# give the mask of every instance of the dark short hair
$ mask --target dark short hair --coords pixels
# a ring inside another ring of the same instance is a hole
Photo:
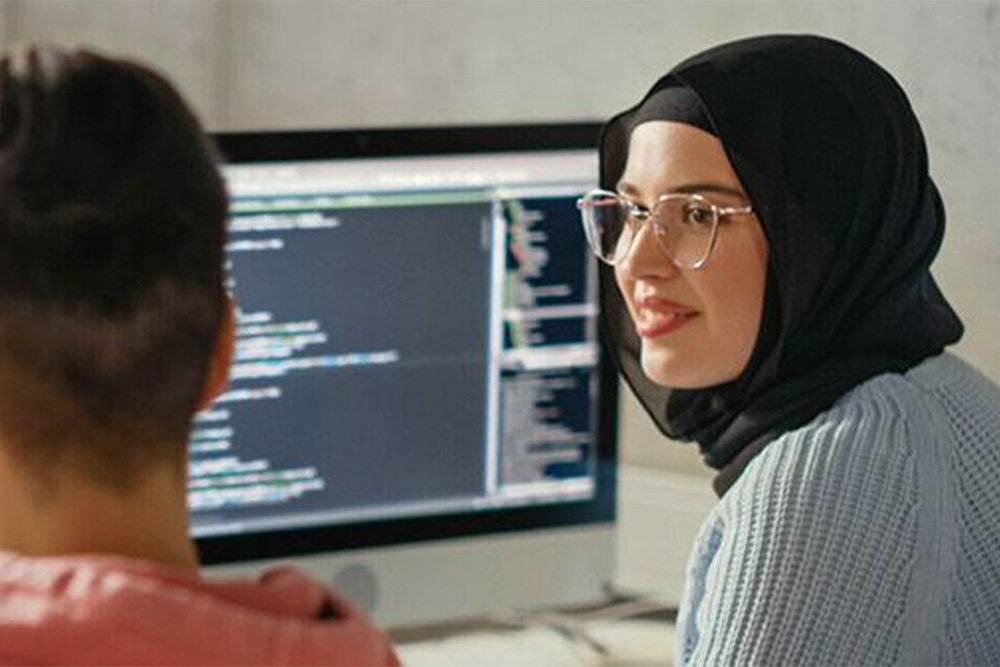
[[[201,397],[225,309],[224,252],[227,199],[215,151],[190,108],[167,80],[143,65],[90,52],[31,48],[0,58],[0,444],[42,474],[57,465],[76,465],[86,474],[122,489],[152,461],[183,461],[190,422]]]

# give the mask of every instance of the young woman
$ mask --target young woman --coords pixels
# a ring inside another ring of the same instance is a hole
[[[606,331],[626,379],[661,430],[672,438],[697,441],[707,463],[720,471],[713,485],[722,499],[707,519],[693,551],[678,624],[679,664],[999,664],[1000,648],[1000,389],[944,348],[961,338],[963,327],[928,271],[942,239],[944,206],[930,177],[922,132],[902,90],[887,72],[865,56],[839,42],[812,36],[772,36],[737,41],[691,57],[662,78],[639,104],[609,121],[601,138],[601,189],[580,199],[588,240],[605,265],[602,271]]]

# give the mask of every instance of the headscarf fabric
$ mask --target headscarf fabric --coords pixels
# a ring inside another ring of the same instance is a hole
[[[963,326],[928,270],[941,244],[945,223],[944,206],[929,173],[925,139],[903,90],[883,68],[851,47],[827,38],[803,35],[753,37],[716,47],[687,59],[661,78],[640,103],[608,121],[600,141],[601,187],[613,190],[625,168],[632,128],[650,120],[671,120],[701,127],[719,138],[763,228],[769,247],[763,318],[749,364],[735,381],[694,391],[659,387],[645,376],[640,365],[640,343],[610,266],[600,269],[604,332],[622,373],[661,431],[670,438],[697,442],[707,464],[720,471],[713,485],[721,496],[755,455],[775,438],[810,421],[856,385],[881,373],[901,373],[960,339]],[[700,111],[691,111],[694,97],[701,105]],[[700,270],[713,270],[711,260]]]

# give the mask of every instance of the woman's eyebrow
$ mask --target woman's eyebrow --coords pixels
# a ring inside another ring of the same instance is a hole
[[[686,184],[662,191],[659,195],[668,194],[686,194],[706,192],[714,192],[723,194],[727,194],[744,199],[748,199],[748,196],[742,191],[720,183],[707,182]],[[616,187],[617,191],[632,196],[637,196],[641,194],[637,187],[626,181],[619,181]]]

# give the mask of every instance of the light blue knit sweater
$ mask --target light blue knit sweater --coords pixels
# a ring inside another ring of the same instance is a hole
[[[725,665],[1000,664],[1000,389],[957,357],[947,354],[923,362],[904,375],[882,375],[862,384],[808,424],[775,440],[752,462],[707,518],[692,554],[678,625],[678,664]]]

